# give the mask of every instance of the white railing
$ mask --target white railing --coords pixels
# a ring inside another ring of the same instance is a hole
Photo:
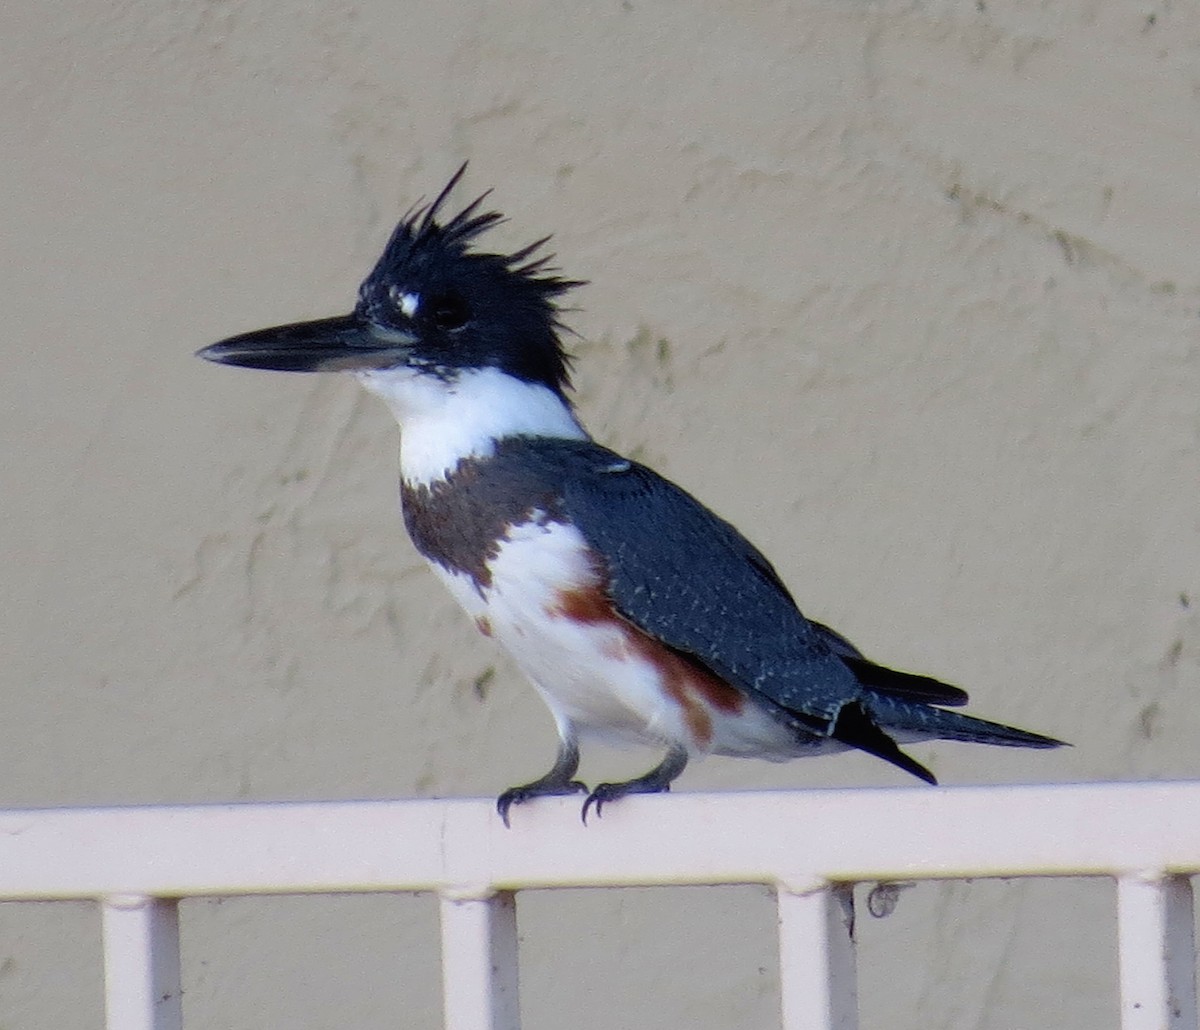
[[[850,889],[855,882],[996,877],[1105,875],[1115,879],[1123,1030],[1197,1030],[1191,874],[1200,870],[1200,782],[668,795],[623,800],[583,827],[577,798],[545,800],[513,810],[513,829],[504,829],[489,800],[217,805],[0,812],[0,899],[95,899],[102,905],[108,1026],[113,1030],[178,1030],[182,1025],[177,900],[194,896],[407,891],[435,891],[441,899],[445,1026],[451,1030],[516,1030],[519,1020],[515,891],[523,888],[766,883],[778,896],[783,1027],[787,1030],[852,1030],[857,1025],[854,946],[848,918]]]

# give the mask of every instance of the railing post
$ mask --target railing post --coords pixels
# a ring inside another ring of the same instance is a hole
[[[172,899],[160,899],[143,896],[115,896],[102,899],[102,916],[106,1009],[106,1024],[109,1030],[182,1030],[179,935],[177,902]]]
[[[1151,873],[1125,875],[1117,879],[1117,895],[1122,1030],[1197,1030],[1197,1014],[1193,896],[1189,877]]]
[[[809,890],[799,891],[781,885],[777,888],[782,1018],[783,1030],[857,1030],[856,962],[853,935],[853,886],[849,884],[826,884]]]
[[[443,893],[440,899],[442,942],[444,1025],[447,1030],[520,1030],[518,982],[518,946],[514,892],[502,891],[481,896]]]

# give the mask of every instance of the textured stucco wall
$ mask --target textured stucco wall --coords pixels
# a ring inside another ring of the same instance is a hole
[[[554,731],[531,691],[442,595],[407,544],[395,508],[395,425],[348,381],[239,373],[195,361],[195,348],[240,329],[345,311],[397,215],[470,157],[466,194],[490,186],[510,219],[497,242],[514,246],[551,231],[564,271],[591,282],[575,296],[580,411],[600,439],[651,461],[739,524],[772,556],[808,612],[839,627],[877,658],[968,686],[976,712],[1074,740],[1073,751],[1024,753],[939,744],[914,749],[948,783],[1200,776],[1200,11],[1171,0],[749,2],[478,3],[90,0],[54,5],[15,0],[0,7],[0,280],[4,301],[0,805],[488,794],[543,770]],[[865,1028],[1103,1028],[1115,1025],[1110,898],[1103,883],[927,886],[906,893],[894,917],[861,925]],[[773,912],[763,890],[537,894],[523,898],[525,1005],[529,1028],[775,1026]],[[427,898],[186,902],[184,920],[188,1026],[234,1028],[434,1027],[438,1019],[434,909]],[[80,1030],[100,1025],[97,925],[87,906],[0,906],[0,1027]],[[918,790],[882,764],[850,756],[778,767],[716,759],[688,771],[680,789],[882,784]],[[589,753],[587,778],[641,771],[645,755]]]

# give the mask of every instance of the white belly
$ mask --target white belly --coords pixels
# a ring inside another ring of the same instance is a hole
[[[470,578],[433,564],[433,568],[477,625],[506,648],[546,702],[564,736],[569,726],[584,735],[653,746],[680,743],[692,751],[783,760],[809,751],[791,731],[758,706],[746,703],[737,711],[707,702],[699,692],[685,693],[685,685],[664,683],[663,667],[648,658],[635,630],[601,610],[599,576],[588,560],[585,541],[574,527],[552,522],[542,525],[530,522],[514,528],[489,564],[491,582],[478,589]]]
[[[515,528],[490,564],[491,583],[478,590],[470,578],[433,565],[435,571],[479,627],[505,647],[542,696],[562,730],[568,725],[613,739],[656,745],[685,739],[679,707],[662,694],[654,667],[627,653],[622,629],[610,623],[583,623],[558,613],[563,593],[595,586],[595,571],[585,562],[585,543],[576,529],[557,523],[539,525],[531,522]]]

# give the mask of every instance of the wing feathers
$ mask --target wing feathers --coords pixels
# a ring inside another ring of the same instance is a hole
[[[930,677],[895,670],[880,666],[858,656],[846,655],[841,658],[855,674],[860,684],[880,693],[907,700],[929,704],[949,706],[963,706],[969,701],[966,691]]]
[[[847,638],[802,614],[770,562],[732,526],[658,473],[586,440],[526,440],[522,450],[524,468],[535,458],[539,476],[562,490],[562,514],[576,526],[607,571],[609,597],[620,616],[673,651],[695,660],[719,678],[804,731],[826,735],[879,757],[930,783],[933,774],[899,750],[889,731],[1026,747],[1055,747],[1059,741],[974,719],[933,706],[960,706],[967,702],[966,692],[930,677],[888,669],[868,661]]]

